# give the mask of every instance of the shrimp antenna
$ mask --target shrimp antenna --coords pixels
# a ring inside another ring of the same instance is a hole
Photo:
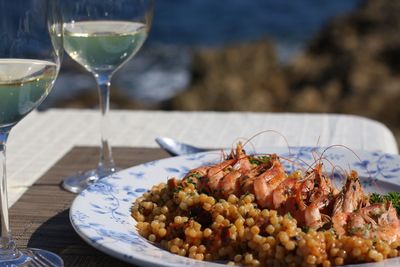
[[[321,154],[321,158],[329,149],[336,147],[341,147],[348,150],[349,151],[361,162],[362,162],[361,158],[359,157],[357,153],[350,148],[344,145],[336,144],[335,145],[331,145],[325,148]],[[367,172],[369,177],[372,178],[371,174],[367,167],[365,167],[365,169]]]
[[[334,164],[326,157],[322,156],[322,153],[320,157],[318,160],[321,161],[325,161],[330,165],[332,170],[331,172],[331,176],[334,177],[336,172],[340,177],[344,177],[348,175],[346,175],[346,170],[340,166]],[[335,172],[336,168],[339,171]],[[344,176],[342,174],[343,172]]]
[[[287,139],[283,134],[278,131],[274,130],[264,130],[257,133],[249,138],[243,143],[243,147],[247,145],[247,143],[251,143],[251,140],[262,134],[269,133],[274,133],[282,137],[286,144],[290,155],[292,154],[291,152],[289,143]]]
[[[306,168],[299,163],[295,161],[285,157],[280,156],[278,157],[289,162],[296,166],[297,166],[304,172],[308,171],[307,170]],[[307,162],[301,159],[296,159],[298,160],[305,164],[309,168],[311,167]]]
[[[321,136],[318,136],[316,144],[316,146],[317,148],[320,144],[320,140]]]

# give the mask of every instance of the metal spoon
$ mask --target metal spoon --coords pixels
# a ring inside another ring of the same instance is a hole
[[[179,142],[173,139],[166,137],[157,137],[155,140],[161,148],[162,148],[170,154],[170,155],[175,156],[189,154],[208,151],[208,149],[200,148],[194,146]]]

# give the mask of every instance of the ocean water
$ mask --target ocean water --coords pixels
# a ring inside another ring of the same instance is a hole
[[[361,4],[362,0],[293,0],[289,1],[275,0],[160,0],[155,2],[155,11],[153,23],[149,37],[141,51],[129,62],[117,72],[113,80],[113,84],[122,89],[127,96],[143,102],[154,103],[167,100],[186,88],[190,82],[190,69],[192,53],[198,49],[213,47],[221,47],[228,44],[252,41],[265,38],[275,41],[279,58],[283,64],[288,61],[303,49],[309,39],[334,17],[348,13]],[[92,89],[95,85],[92,77],[86,73],[61,73],[53,93],[44,104],[43,108],[49,107],[61,99],[74,97],[84,90]]]
[[[230,43],[256,40],[264,37],[274,39],[279,45],[298,46],[302,45],[333,17],[351,11],[360,4],[361,0],[293,0],[289,1],[275,0],[163,0],[156,1],[155,16],[148,44],[158,43],[196,47],[221,46]]]

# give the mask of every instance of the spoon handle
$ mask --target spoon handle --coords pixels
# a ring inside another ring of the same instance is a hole
[[[196,153],[208,151],[208,149],[201,148],[190,145],[180,142],[177,141],[170,138],[164,137],[159,137],[155,139],[155,140],[158,145],[172,156],[177,156]]]

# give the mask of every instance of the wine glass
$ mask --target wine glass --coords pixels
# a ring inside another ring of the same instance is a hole
[[[47,97],[53,86],[59,71],[62,52],[62,24],[60,10],[56,0],[0,0],[0,108],[0,178],[1,235],[0,242],[0,266],[34,266],[39,260],[50,266],[63,266],[63,260],[54,253],[39,249],[27,249],[21,250],[17,249],[9,225],[6,168],[6,142],[12,128]]]
[[[84,67],[93,74],[97,82],[100,101],[101,119],[101,137],[100,156],[98,166],[93,170],[81,172],[65,178],[62,184],[63,188],[71,192],[78,193],[94,182],[115,172],[116,168],[112,155],[111,147],[108,141],[108,134],[109,126],[108,121],[109,101],[110,81],[112,76],[119,68],[136,54],[143,44],[147,37],[151,24],[154,6],[153,0],[70,0],[63,3],[62,10],[64,25],[63,29],[64,35],[64,48],[71,58]]]

